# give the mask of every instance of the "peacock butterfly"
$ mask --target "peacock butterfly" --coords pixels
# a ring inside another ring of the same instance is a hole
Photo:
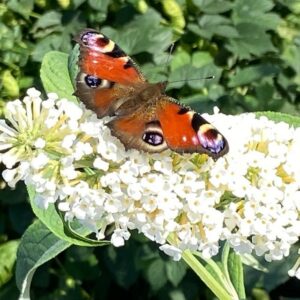
[[[107,124],[113,135],[120,139],[126,149],[134,148],[148,152],[160,152],[168,148],[179,153],[205,153],[215,159],[227,153],[229,148],[228,143],[224,136],[198,113],[183,105],[165,94],[166,82],[149,83],[144,77],[133,60],[116,44],[106,36],[92,29],[85,29],[76,36],[75,41],[80,45],[79,66],[79,72],[76,78],[76,90],[74,94],[90,109],[94,111],[99,118],[106,116],[114,116]]]

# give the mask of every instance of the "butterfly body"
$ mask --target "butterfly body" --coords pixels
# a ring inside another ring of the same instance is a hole
[[[144,77],[134,62],[115,43],[105,36],[92,29],[85,29],[75,39],[80,45],[79,67],[80,71],[76,79],[76,90],[75,94],[89,108],[96,112],[98,117],[113,116],[112,120],[107,124],[115,136],[120,139],[127,149],[133,148],[149,152],[159,152],[169,148],[179,153],[192,152],[206,153],[215,159],[224,154],[228,151],[228,143],[221,133],[197,113],[179,103],[165,94],[166,82],[149,83]]]

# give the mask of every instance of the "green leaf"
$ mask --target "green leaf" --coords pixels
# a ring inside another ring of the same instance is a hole
[[[165,61],[163,66],[163,64],[157,65],[151,64],[153,63],[145,64],[144,64],[142,69],[143,73],[150,83],[151,82],[158,82],[167,81],[167,76],[165,73],[161,73],[165,70],[166,70],[166,65]]]
[[[300,47],[296,45],[292,44],[293,45],[287,44],[286,44],[283,50],[281,57],[285,62],[287,64],[297,72],[298,76],[298,81],[300,84]]]
[[[253,289],[252,290],[252,295],[253,299],[258,300],[270,300],[269,294],[264,290],[263,289],[255,288]],[[284,298],[285,300],[289,300],[285,297]]]
[[[263,110],[263,104],[267,102],[261,102],[254,96],[250,95],[245,95],[242,99],[241,101],[243,106],[245,106],[247,111],[258,111]]]
[[[260,56],[265,53],[271,51],[277,51],[273,44],[272,44],[270,35],[266,33],[266,31],[259,26],[253,23],[240,23],[236,25],[237,32],[238,30],[239,37],[230,39],[228,41],[228,45],[225,45],[227,49],[232,52],[241,59],[250,59],[252,54],[258,56]]]
[[[169,296],[170,300],[187,300],[191,298],[187,298],[185,294],[185,291],[177,289],[172,289],[169,294]]]
[[[273,261],[270,263],[268,263],[266,267],[267,267],[269,271],[268,273],[264,273],[264,285],[263,285],[267,291],[272,291],[274,288],[279,286],[283,284],[289,280],[290,278],[288,274],[288,270],[292,267],[295,262],[299,257],[298,250],[300,249],[295,245],[293,245],[290,250],[289,256],[279,261]]]
[[[213,35],[217,35],[222,36],[228,38],[235,38],[239,37],[239,33],[236,28],[232,26],[230,20],[226,17],[219,15],[204,15],[198,20],[199,26],[193,23],[188,26],[189,30],[190,30],[196,34],[201,36],[207,39],[211,39]]]
[[[179,68],[188,64],[190,64],[191,60],[190,56],[187,52],[183,50],[178,50],[180,51],[176,51],[176,52],[173,56],[170,65],[170,69],[173,71]]]
[[[198,93],[199,94],[194,94],[190,96],[180,98],[180,102],[192,107],[192,109],[193,109],[198,112],[206,112],[210,111],[208,110],[206,105],[209,100],[208,96]]]
[[[209,52],[203,51],[197,51],[192,54],[192,60],[191,62],[194,67],[199,68],[200,68],[208,64],[213,63],[213,58]]]
[[[275,289],[281,285],[287,282],[290,278],[288,274],[288,270],[292,268],[296,261],[299,257],[298,251],[300,246],[294,243],[291,248],[288,256],[283,259],[278,261],[266,262],[263,256],[257,258],[262,266],[268,269],[268,272],[262,272],[252,268],[247,267],[245,270],[247,288],[252,288],[255,286],[259,286],[263,287],[267,291],[271,291]]]
[[[73,96],[74,89],[69,75],[68,66],[68,55],[64,53],[56,51],[51,51],[45,55],[42,62],[41,71],[40,70],[42,82],[46,92],[53,92],[57,93],[60,98],[66,98],[72,101],[77,102],[77,98]]]
[[[206,260],[202,258],[207,264],[205,268],[196,256],[201,257],[201,254],[196,252],[197,253],[192,254],[192,252],[188,250],[185,250],[182,255],[183,260],[184,260],[195,273],[219,299],[228,300],[232,299],[232,295],[231,295],[229,290],[225,288],[224,277],[221,270],[215,262],[211,259]]]
[[[33,61],[42,62],[43,59],[45,55],[49,52],[59,48],[59,46],[62,42],[62,38],[61,35],[55,34],[50,34],[52,35],[47,34],[47,36],[41,39],[37,44],[31,54]],[[43,32],[43,30],[40,31]]]
[[[282,113],[278,112],[275,112],[267,111],[265,112],[255,112],[256,116],[260,117],[261,116],[265,116],[269,119],[274,121],[277,123],[283,121],[281,122],[285,122],[292,126],[296,127],[300,127],[300,117]]]
[[[193,0],[193,2],[199,9],[208,14],[217,14],[225,12],[229,10],[233,7],[233,3],[229,1],[225,0]]]
[[[213,63],[210,63],[205,65],[200,68],[194,67],[191,69],[191,73],[187,75],[187,82],[190,87],[196,89],[207,87],[208,87],[214,84],[219,81],[222,71],[222,69],[218,67]],[[196,79],[197,80],[192,80],[192,79]],[[211,79],[206,79],[209,78]]]
[[[223,96],[225,92],[224,90],[224,86],[222,85],[217,84],[213,84],[209,86],[208,95],[209,99],[216,101]]]
[[[240,255],[234,252],[235,251],[230,251],[228,259],[228,268],[231,281],[239,297],[239,299],[246,299],[245,289],[244,284],[244,279],[243,266]]]
[[[273,99],[273,97],[275,90],[274,84],[267,82],[262,82],[256,86],[255,89],[256,95],[258,99],[258,100],[263,101],[267,101]]]
[[[243,264],[253,268],[259,271],[264,272],[268,272],[268,269],[261,264],[257,259],[257,258],[252,255],[253,254],[248,254],[244,253],[246,254],[241,255],[241,259]]]
[[[72,3],[75,9],[76,9],[82,4],[87,1],[85,0],[73,0]]]
[[[79,50],[79,45],[77,44],[72,50],[68,58],[68,66],[69,74],[72,84],[75,90],[76,82],[76,77],[78,73],[79,67],[78,68]]]
[[[251,23],[252,22],[257,26],[259,26],[265,30],[273,30],[273,31],[277,30],[278,25],[283,21],[281,19],[277,14],[273,13],[270,13],[266,14],[262,14],[264,15],[259,14],[252,17],[249,14],[247,18],[242,17],[235,23],[243,23],[247,22]]]
[[[223,274],[225,278],[227,286],[232,295],[236,295],[239,299],[246,299],[244,284],[243,266],[239,255],[232,250],[227,241],[223,247],[221,260],[222,266]]]
[[[108,0],[88,0],[88,3],[91,8],[96,10],[98,11],[102,11],[106,12],[110,1]]]
[[[212,27],[212,32],[216,35],[218,35],[227,38],[235,38],[239,37],[239,32],[233,26],[225,25],[220,25],[213,28]]]
[[[245,15],[249,14],[249,11],[266,12],[272,9],[274,5],[274,1],[270,0],[250,0],[252,1],[244,0],[236,0],[235,3],[235,9],[240,11],[241,14]]]
[[[16,275],[16,279],[17,285],[21,293],[20,299],[26,300],[30,298],[30,287],[33,275],[38,267],[55,257],[60,253],[69,247],[71,243],[62,240],[57,237],[49,231],[49,229],[38,220],[27,229],[22,238],[17,254]]]
[[[16,240],[12,240],[7,242],[0,245],[0,287],[1,287],[10,280],[13,275],[13,268],[16,258],[16,254],[19,243],[20,242]]]
[[[215,15],[204,15],[198,19],[198,24],[202,27],[206,29],[210,29],[211,26],[224,25],[229,25],[231,24],[231,20],[228,18],[222,15],[217,15],[217,14]]]
[[[271,10],[274,5],[274,2],[270,0],[250,0],[252,1],[244,0],[235,1],[232,19],[235,24],[244,23],[252,23],[264,29],[275,30],[279,24],[281,20],[278,14],[272,13],[266,13]]]
[[[17,97],[19,94],[19,86],[17,81],[15,77],[11,74],[10,70],[5,70],[2,74],[2,84],[5,92],[10,98]]]
[[[62,14],[56,11],[50,11],[41,16],[35,24],[32,30],[34,32],[35,32],[39,29],[44,29],[52,26],[61,25]]]
[[[161,259],[154,259],[147,268],[145,273],[146,279],[150,285],[153,290],[156,291],[163,287],[166,284],[167,280],[165,266],[164,261]]]
[[[276,0],[283,5],[287,6],[294,14],[299,14],[300,12],[300,4],[299,0]]]
[[[230,78],[228,86],[230,87],[234,87],[249,84],[264,77],[273,76],[274,76],[279,73],[280,70],[278,66],[269,64],[260,64],[260,65],[248,67],[245,68],[237,71],[235,75]]]
[[[166,262],[166,274],[168,279],[173,285],[173,286],[177,287],[186,274],[186,265],[183,261],[179,261],[177,262],[169,260],[169,261]]]
[[[149,9],[146,13],[142,15],[138,15],[130,22],[124,26],[119,30],[117,30],[111,27],[106,27],[102,28],[102,32],[108,36],[111,39],[117,42],[120,47],[126,52],[132,55],[137,53],[146,52],[155,54],[165,50],[172,42],[172,30],[168,28],[161,25],[161,17],[154,9]]]
[[[36,203],[35,198],[35,192],[30,188],[28,188],[28,194],[29,192],[31,206],[34,213],[44,224],[53,233],[58,237],[70,243],[81,246],[87,246],[91,247],[96,246],[104,246],[111,243],[107,241],[99,241],[90,239],[84,237],[92,232],[88,228],[76,223],[74,226],[75,230],[71,229],[63,220],[62,216],[60,216],[56,209],[54,204],[50,204],[47,209],[39,208]]]
[[[27,88],[31,86],[33,86],[34,78],[32,77],[26,76],[22,76],[24,77],[20,78],[19,83],[19,88],[22,89]]]
[[[9,0],[7,3],[8,8],[17,13],[18,13],[24,17],[24,18],[29,19],[31,11],[33,10],[34,2],[34,0]]]
[[[187,65],[180,68],[171,73],[169,78],[170,86],[178,88],[183,86],[186,82],[189,87],[196,89],[202,89],[214,84],[218,81],[221,75],[222,70],[212,63],[203,66],[199,68],[195,67],[192,65]],[[213,77],[214,78],[208,79],[207,78]],[[177,84],[175,81],[178,81]],[[206,97],[207,99],[207,94]]]

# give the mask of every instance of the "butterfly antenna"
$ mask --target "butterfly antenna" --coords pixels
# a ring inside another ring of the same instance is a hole
[[[208,80],[213,79],[216,77],[213,75],[210,76],[197,78],[187,79],[185,79],[173,81],[169,81],[168,83],[173,83],[184,82],[189,81],[204,80]]]
[[[173,42],[170,46],[168,56],[164,66],[165,72],[167,75],[167,69],[171,59],[171,55],[173,51],[174,47],[174,43]],[[162,91],[165,91],[166,87],[169,82],[167,80],[163,82],[161,82],[161,85]]]
[[[167,75],[167,69],[171,59],[171,57],[174,47],[175,44],[173,42],[170,46],[168,55],[167,59],[165,63],[164,70],[165,68],[165,72]]]
[[[164,86],[166,87],[168,83],[173,83],[189,81],[202,80],[213,79],[216,77],[213,75],[211,76],[210,76],[199,78],[186,79],[175,81],[168,81],[164,82]],[[170,46],[168,56],[165,65],[165,73],[167,73],[167,68],[170,62],[172,53],[173,52],[175,43],[172,43]]]
[[[167,69],[167,65],[168,66],[171,59],[171,57],[174,47],[175,44],[173,42],[170,46],[170,47],[167,59],[165,65],[165,69]]]

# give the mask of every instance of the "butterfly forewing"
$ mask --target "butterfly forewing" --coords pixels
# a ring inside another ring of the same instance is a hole
[[[158,107],[157,113],[166,142],[169,148],[177,152],[188,153],[198,152],[199,153],[206,153],[214,158],[218,158],[228,152],[228,143],[224,136],[212,125],[199,114],[192,110],[179,104],[171,98],[165,97]]]
[[[76,88],[75,95],[79,97],[81,101],[85,103],[87,107],[93,110],[97,113],[98,117],[102,117],[106,115],[113,115],[118,106],[122,103],[125,98],[134,92],[134,86],[144,82],[144,78],[130,57],[112,41],[102,34],[92,29],[84,29],[75,39],[79,44],[80,48],[79,63],[79,72],[76,79]]]
[[[74,39],[80,44],[80,54],[79,65],[81,72],[90,75],[92,75],[101,79],[125,85],[131,85],[136,83],[145,81],[143,76],[134,62],[121,48],[106,36],[92,29],[85,29]]]

